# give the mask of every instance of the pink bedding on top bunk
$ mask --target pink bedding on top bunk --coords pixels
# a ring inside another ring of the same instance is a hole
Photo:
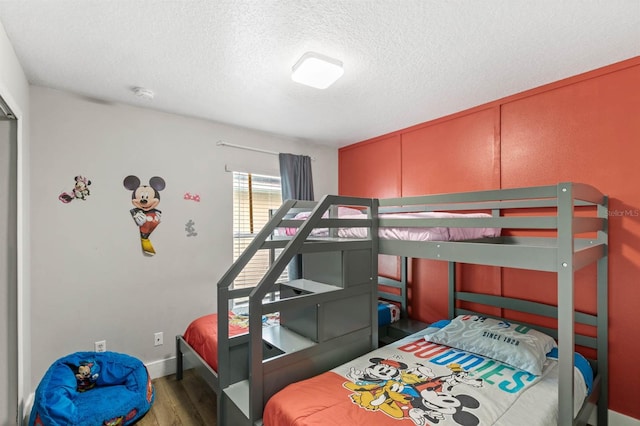
[[[416,241],[457,241],[500,236],[501,228],[494,228],[444,227],[379,227],[379,238],[391,240]],[[438,212],[416,212],[412,213],[394,213],[380,214],[379,217],[383,219],[415,219],[438,218],[490,218],[491,215],[484,213],[460,213]],[[338,228],[338,237],[345,238],[366,238],[367,228],[356,227]],[[367,215],[354,209],[340,208],[338,217],[344,219],[366,219]],[[311,233],[311,237],[321,237],[328,236],[328,228],[316,228]],[[296,215],[294,219],[303,220],[309,217],[310,212],[303,212]],[[291,236],[297,232],[297,228],[285,228],[286,235]],[[323,217],[327,217],[326,213]]]

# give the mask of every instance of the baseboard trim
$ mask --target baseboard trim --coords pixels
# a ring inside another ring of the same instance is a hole
[[[34,404],[35,394],[36,393],[30,393],[24,403],[24,410],[26,410],[22,413],[23,415],[23,425],[28,425],[29,423],[29,419],[32,408]]]
[[[145,364],[149,373],[149,376],[153,379],[173,374],[176,372],[176,358],[174,355],[173,357],[151,362]]]
[[[619,413],[608,409],[608,426],[640,426],[640,420]],[[597,410],[594,409],[589,419],[589,425],[597,425]]]
[[[609,410],[608,413],[609,426],[640,426],[640,419],[636,419],[619,413],[611,410]],[[597,423],[592,423],[595,424]]]
[[[177,357],[173,356],[168,358],[156,361],[150,362],[145,364],[149,373],[150,377],[153,379],[170,375],[175,374],[177,370],[176,363],[176,358]],[[193,368],[197,366],[196,361],[192,360],[189,356],[183,356],[183,366],[184,370]]]

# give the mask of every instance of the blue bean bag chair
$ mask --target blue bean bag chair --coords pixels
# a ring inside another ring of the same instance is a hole
[[[147,369],[141,361],[128,355],[112,352],[78,352],[59,359],[48,369],[36,390],[34,403],[29,420],[29,426],[66,426],[71,425],[92,426],[125,426],[135,422],[147,413],[154,401],[154,390]]]

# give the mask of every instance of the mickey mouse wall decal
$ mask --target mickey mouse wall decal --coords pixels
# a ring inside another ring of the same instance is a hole
[[[149,180],[149,185],[141,185],[140,179],[133,175],[129,175],[124,180],[123,184],[125,188],[132,191],[132,203],[135,207],[129,211],[134,221],[139,227],[142,250],[146,255],[151,256],[155,255],[155,250],[149,239],[150,235],[158,225],[161,219],[161,211],[156,208],[160,202],[160,196],[159,192],[165,188],[165,182],[163,178],[155,176]]]

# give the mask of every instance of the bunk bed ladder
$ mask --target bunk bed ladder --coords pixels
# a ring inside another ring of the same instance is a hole
[[[231,289],[232,285],[237,276],[243,271],[253,257],[261,248],[263,244],[273,233],[277,225],[296,204],[296,200],[287,200],[282,205],[273,215],[272,219],[262,228],[243,252],[220,279],[217,284],[218,340],[218,387],[217,392],[218,424],[227,424],[227,413],[237,413],[237,411],[247,415],[246,409],[242,409],[232,402],[234,398],[240,398],[246,391],[242,382],[248,379],[248,370],[242,366],[243,361],[231,363],[231,351],[237,352],[242,350],[243,345],[245,354],[240,354],[242,358],[248,358],[248,343],[244,337],[229,339],[229,313],[231,301],[236,298],[249,296],[250,289]],[[225,393],[231,396],[226,398]]]
[[[377,200],[348,197],[326,196],[314,206],[311,214],[300,226],[294,236],[285,240],[271,238],[275,229],[288,223],[286,217],[291,209],[311,206],[310,202],[286,201],[220,281],[218,285],[219,349],[220,391],[218,395],[218,424],[259,425],[264,405],[271,395],[293,381],[302,379],[334,367],[354,357],[369,351],[377,346],[377,299],[374,279],[377,275],[377,222],[373,219],[377,214]],[[255,288],[248,290],[230,290],[233,280],[259,249],[283,248]],[[230,300],[240,296],[249,296],[249,335],[229,339],[227,313]],[[320,225],[334,228],[338,225],[368,227],[368,238],[362,240],[310,239],[311,232]],[[337,204],[367,207],[370,219],[324,219],[321,215]],[[276,283],[284,270],[297,255],[303,255],[303,277],[284,283]],[[262,316],[274,312],[280,312],[280,325],[262,328]],[[360,309],[350,309],[349,302],[362,305]],[[238,375],[238,364],[243,364],[246,369]],[[340,316],[350,314],[349,320]]]

